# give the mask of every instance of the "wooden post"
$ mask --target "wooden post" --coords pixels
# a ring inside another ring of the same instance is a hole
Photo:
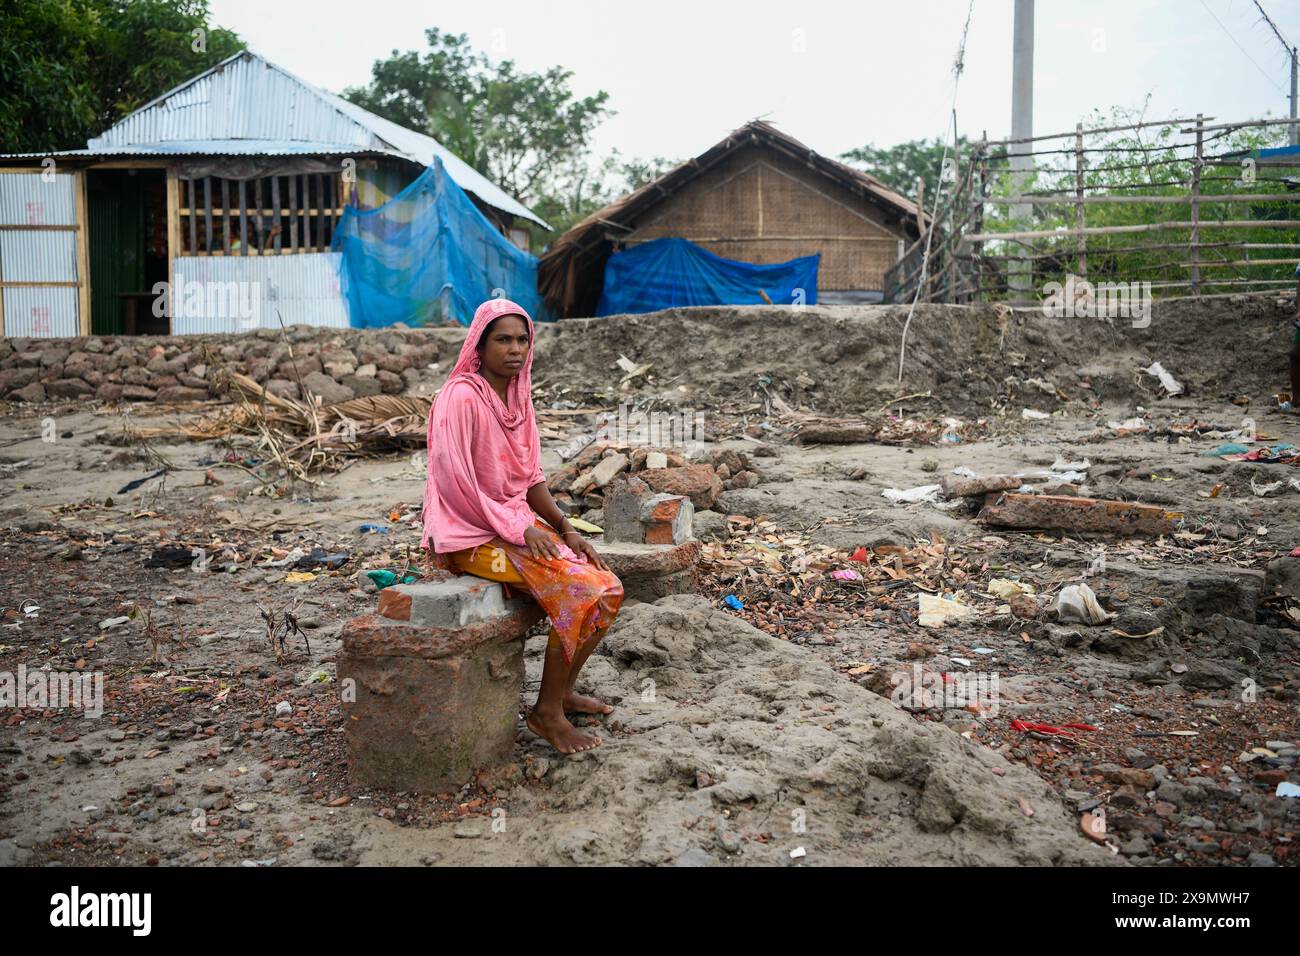
[[[1191,260],[1191,291],[1193,295],[1200,295],[1201,275],[1199,263],[1199,206],[1201,171],[1203,162],[1203,114],[1198,113],[1196,124],[1195,154],[1193,162],[1191,189],[1191,223],[1189,249]]]
[[[180,186],[177,167],[171,166],[167,168],[166,179],[167,233],[168,311],[169,334],[174,325],[175,307],[180,299],[175,289],[175,259],[182,254],[181,226],[179,214],[180,204]]]
[[[275,230],[273,242],[275,254],[280,254],[282,247],[282,232],[280,228],[282,223],[281,211],[280,180],[279,176],[272,176],[271,181],[272,221]]]
[[[918,299],[924,296],[924,290],[921,285],[925,278],[924,265],[925,261],[924,250],[924,242],[926,234],[925,199],[925,184],[923,178],[917,177],[917,204],[919,212],[918,223],[920,236],[917,247],[917,251],[920,256],[916,278],[918,289],[916,294]]]
[[[82,336],[90,336],[92,327],[90,311],[91,305],[88,242],[88,210],[86,172],[82,170],[76,170],[74,181],[77,231],[76,236],[76,246],[79,293],[79,331]]]
[[[263,202],[262,179],[258,178],[253,181],[255,211],[254,215],[255,233],[255,242],[259,255],[263,254],[264,231],[263,227],[262,208]]]
[[[240,179],[238,186],[238,198],[240,209],[239,227],[241,248],[240,252],[241,256],[249,255],[248,248],[247,196],[246,180]]]
[[[943,282],[943,294],[944,302],[950,304],[954,302],[953,292],[955,287],[956,267],[955,256],[958,250],[958,244],[955,239],[954,230],[956,223],[955,215],[962,185],[960,175],[961,159],[959,149],[959,141],[955,135],[953,154],[953,181],[950,185],[949,199],[946,204],[946,217],[947,225],[945,230],[941,261],[946,273]],[[954,134],[956,129],[956,116],[954,110],[953,121]]]
[[[195,178],[187,178],[188,197],[189,254],[197,255],[198,251],[197,228],[197,191]]]
[[[973,206],[971,231],[977,235],[984,231],[984,201],[987,194],[988,172],[988,148],[987,131],[983,130],[977,153],[979,164],[979,181],[977,186],[972,180],[972,196]],[[983,242],[973,242],[971,246],[972,301],[979,302],[982,268]]]
[[[204,177],[204,204],[205,226],[205,253],[211,254],[214,237],[212,219],[212,177]]]
[[[1075,159],[1076,171],[1076,223],[1078,247],[1078,267],[1080,278],[1086,281],[1088,273],[1087,252],[1087,239],[1085,230],[1084,173],[1083,123],[1076,123]]]
[[[287,177],[288,183],[288,204],[290,240],[289,248],[294,251],[298,251],[298,216],[297,177],[291,175]]]
[[[222,234],[222,255],[230,255],[230,209],[229,180],[222,178],[221,183],[221,212]]]

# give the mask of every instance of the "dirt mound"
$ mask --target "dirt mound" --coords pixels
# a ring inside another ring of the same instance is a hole
[[[477,848],[443,830],[429,834],[443,862],[482,860],[486,842],[503,856],[531,863],[694,865],[788,863],[799,846],[811,864],[1107,864],[1115,857],[1080,836],[1076,822],[1053,791],[1032,773],[942,727],[921,725],[888,701],[837,676],[829,666],[691,595],[627,606],[583,676],[594,692],[619,704],[602,748],[561,762],[534,741],[527,752],[552,761],[542,787],[517,788],[509,793],[510,820],[505,834],[484,832]],[[362,863],[383,861],[410,833],[379,839],[361,856]],[[533,654],[529,677],[539,677],[540,654]],[[1021,799],[1034,811],[1027,817]]]
[[[751,400],[768,388],[792,405],[828,415],[848,416],[872,413],[898,395],[931,391],[946,414],[981,416],[1001,404],[1029,405],[1049,411],[1061,402],[1030,379],[1056,387],[1068,400],[1151,401],[1159,395],[1157,382],[1137,370],[1158,360],[1195,394],[1252,394],[1258,399],[1285,386],[1291,303],[1283,298],[1239,296],[1228,299],[1168,300],[1156,304],[1148,328],[1133,328],[1129,320],[1055,319],[1027,309],[1010,312],[989,306],[918,306],[909,331],[903,381],[897,384],[899,349],[908,309],[896,306],[809,307],[800,311],[766,306],[682,308],[644,314],[563,321],[539,328],[535,377],[549,386],[618,395],[618,355],[653,365],[654,388],[685,405]]]

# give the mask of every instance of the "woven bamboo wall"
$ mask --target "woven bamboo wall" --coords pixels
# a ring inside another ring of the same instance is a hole
[[[656,207],[623,242],[631,244],[672,236],[688,239],[724,257],[765,264],[819,252],[822,256],[818,288],[829,291],[882,289],[883,272],[897,260],[898,240],[908,241],[902,225],[886,225],[881,209],[777,150],[761,146],[741,150]]]

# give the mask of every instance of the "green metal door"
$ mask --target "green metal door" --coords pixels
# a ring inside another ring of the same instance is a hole
[[[89,226],[88,238],[91,285],[91,329],[93,334],[121,334],[123,330],[123,302],[119,293],[145,291],[145,219],[147,175],[130,175],[128,170],[90,170],[87,179]]]

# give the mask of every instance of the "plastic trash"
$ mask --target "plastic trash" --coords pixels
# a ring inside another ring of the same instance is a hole
[[[398,583],[398,576],[394,571],[383,569],[365,571],[367,577],[374,582],[379,591]],[[405,573],[400,582],[406,584],[414,583],[420,576],[419,572],[411,572]]]
[[[180,569],[190,567],[198,556],[198,552],[186,547],[165,546],[155,549],[144,563],[144,568]]]
[[[988,587],[989,592],[1000,598],[1006,600],[1017,594],[1035,594],[1035,588],[1031,585],[1022,582],[998,578],[990,581]]]
[[[1108,427],[1116,432],[1118,437],[1123,437],[1130,434],[1137,434],[1146,432],[1149,428],[1148,424],[1143,418],[1134,417],[1123,421],[1108,421]]]
[[[1202,452],[1201,455],[1207,457],[1218,457],[1231,454],[1244,454],[1248,453],[1249,449],[1245,444],[1231,442],[1222,444],[1212,449]]]
[[[1169,397],[1181,394],[1184,390],[1184,386],[1175,379],[1168,371],[1164,369],[1160,362],[1155,362],[1150,366],[1142,370],[1150,375],[1157,377]]]
[[[918,596],[918,624],[923,627],[943,627],[953,622],[969,618],[975,615],[975,609],[956,601],[920,592]]]
[[[1258,497],[1264,497],[1279,491],[1285,483],[1281,480],[1273,482],[1257,483],[1253,475],[1250,480],[1250,487],[1253,494]]]
[[[358,530],[361,533],[370,533],[387,534],[390,529],[385,526],[373,523],[363,523]]]
[[[1300,786],[1292,783],[1283,781],[1278,783],[1275,795],[1279,797],[1287,797],[1291,798],[1300,797]]]
[[[1090,625],[1106,623],[1115,616],[1104,610],[1098,602],[1095,594],[1087,584],[1079,584],[1066,587],[1058,595],[1056,609],[1058,619],[1062,621],[1074,621]]]
[[[308,569],[322,567],[329,569],[339,569],[351,558],[347,552],[329,553],[322,548],[316,547],[310,553],[303,556],[296,562],[295,567],[302,569]]]
[[[1050,414],[1036,409],[1024,408],[1021,414],[1022,419],[1033,420],[1041,420],[1051,418]]]
[[[832,572],[832,577],[841,581],[847,581],[860,580],[861,576],[857,571],[850,569],[838,569]]]
[[[728,606],[736,610],[742,610],[744,607],[743,603],[735,595],[729,594],[725,596],[724,601]]]
[[[927,502],[934,503],[939,501],[941,485],[935,484],[933,485],[924,485],[905,490],[890,488],[882,491],[882,496],[894,504]]]
[[[1062,456],[1058,455],[1050,468],[1051,472],[1086,472],[1090,469],[1091,465],[1090,461],[1086,458],[1081,461],[1067,461]]]

